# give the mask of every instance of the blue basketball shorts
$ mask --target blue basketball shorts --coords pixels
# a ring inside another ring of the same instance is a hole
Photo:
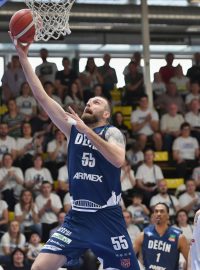
[[[67,265],[75,265],[86,249],[91,249],[103,265],[104,269],[111,268],[109,269],[130,270],[140,270],[138,262],[133,250],[133,246],[127,231],[121,208],[118,206],[114,206],[99,210],[96,212],[81,212],[72,210],[66,215],[64,223],[51,237],[40,251],[44,253],[50,253],[64,255],[67,259]]]

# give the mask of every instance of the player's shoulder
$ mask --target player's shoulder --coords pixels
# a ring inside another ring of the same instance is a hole
[[[179,236],[182,235],[182,230],[179,228],[174,226],[170,226],[169,228],[169,232],[170,234],[173,233]]]

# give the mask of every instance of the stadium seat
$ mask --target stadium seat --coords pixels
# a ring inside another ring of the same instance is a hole
[[[167,182],[167,187],[170,189],[176,189],[180,186],[184,184],[184,179],[182,178],[165,178],[165,179]]]
[[[9,211],[8,217],[9,219],[9,221],[13,221],[15,217],[15,216],[13,211]]]
[[[165,162],[169,160],[169,156],[167,151],[156,151],[155,154],[154,161],[157,162],[164,162],[165,160]]]

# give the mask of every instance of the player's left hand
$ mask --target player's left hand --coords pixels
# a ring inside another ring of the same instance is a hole
[[[10,31],[8,31],[8,33],[15,47],[17,52],[18,52],[19,57],[26,57],[28,54],[29,47],[31,43],[24,44],[20,43],[14,36],[13,37]]]

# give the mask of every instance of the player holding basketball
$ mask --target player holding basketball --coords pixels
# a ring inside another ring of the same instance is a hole
[[[199,241],[200,233],[200,210],[198,210],[195,215],[194,222],[193,238],[191,242],[191,245],[188,260],[188,270],[199,270],[200,268],[200,239]]]
[[[90,99],[87,103],[81,119],[70,107],[69,112],[65,112],[57,103],[46,94],[39,80],[33,71],[27,57],[29,45],[23,46],[15,41],[14,42],[17,52],[27,80],[37,101],[41,104],[52,120],[68,139],[68,163],[70,190],[72,205],[72,209],[66,217],[64,225],[60,228],[52,236],[44,246],[41,252],[36,259],[31,269],[34,270],[56,270],[66,262],[67,257],[67,265],[76,265],[80,256],[86,249],[91,248],[96,255],[103,264],[104,269],[139,270],[138,263],[133,250],[131,241],[128,235],[122,213],[119,203],[121,195],[120,178],[120,168],[124,162],[125,156],[125,143],[122,134],[117,128],[110,126],[108,122],[110,115],[110,108],[107,100],[101,97],[95,97]],[[76,125],[71,125],[68,120],[71,118],[76,121]]]
[[[135,252],[137,253],[141,252],[143,259],[143,263],[146,270],[154,269],[165,270],[178,270],[179,258],[180,251],[182,253],[186,261],[188,256],[188,246],[187,241],[185,237],[180,230],[174,227],[168,225],[169,219],[169,209],[167,205],[163,203],[157,203],[154,209],[154,215],[155,225],[150,225],[144,229],[144,230],[136,239],[134,245]]]

